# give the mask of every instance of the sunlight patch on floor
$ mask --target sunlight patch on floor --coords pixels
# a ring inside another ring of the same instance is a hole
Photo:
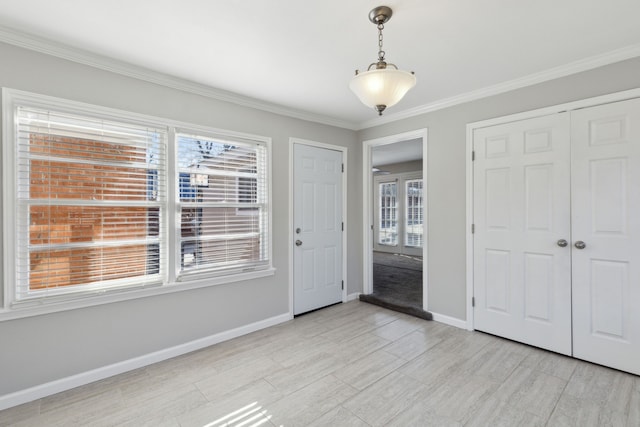
[[[257,427],[269,421],[272,417],[271,415],[267,415],[268,411],[258,404],[258,402],[253,402],[214,421],[203,426],[204,427],[228,427],[232,426],[239,427]]]

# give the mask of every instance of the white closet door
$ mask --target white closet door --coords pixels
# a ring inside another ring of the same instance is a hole
[[[573,248],[573,316],[574,328],[573,341],[575,357],[634,373],[640,375],[640,100],[631,100],[580,110],[572,113],[572,222],[574,245],[581,246],[578,242],[584,242],[584,249]]]
[[[570,241],[570,147],[568,114],[564,113],[474,130],[474,221],[475,225],[474,244],[474,325],[476,329],[565,354],[571,354],[571,246],[562,246],[562,240]]]

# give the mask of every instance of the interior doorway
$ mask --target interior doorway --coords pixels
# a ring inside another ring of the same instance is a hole
[[[364,142],[364,213],[366,228],[365,237],[365,285],[361,300],[421,317],[430,319],[431,315],[427,312],[426,231],[426,146],[426,130],[423,130]]]

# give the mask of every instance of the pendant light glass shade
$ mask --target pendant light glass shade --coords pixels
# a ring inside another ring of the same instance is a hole
[[[416,80],[414,73],[399,70],[397,66],[386,61],[385,57],[386,53],[383,49],[383,34],[384,24],[389,21],[393,13],[392,9],[386,6],[378,6],[370,11],[369,20],[378,28],[378,57],[376,62],[370,64],[366,72],[356,71],[356,75],[351,81],[349,86],[363,104],[376,110],[380,116],[386,108],[394,105],[400,101],[409,90],[415,86]]]
[[[364,104],[381,112],[384,108],[392,106],[399,102],[410,89],[414,87],[416,83],[416,79],[415,75],[409,72],[395,69],[386,68],[384,69],[376,69],[359,73],[350,81],[350,88],[360,100]]]

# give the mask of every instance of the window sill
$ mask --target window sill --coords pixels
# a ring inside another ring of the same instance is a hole
[[[100,305],[185,291],[225,284],[251,280],[275,275],[276,269],[270,266],[270,268],[227,276],[194,277],[187,281],[171,283],[140,289],[125,289],[108,293],[95,294],[82,297],[70,297],[67,301],[44,302],[4,309],[0,309],[0,322],[41,315],[90,307]]]

